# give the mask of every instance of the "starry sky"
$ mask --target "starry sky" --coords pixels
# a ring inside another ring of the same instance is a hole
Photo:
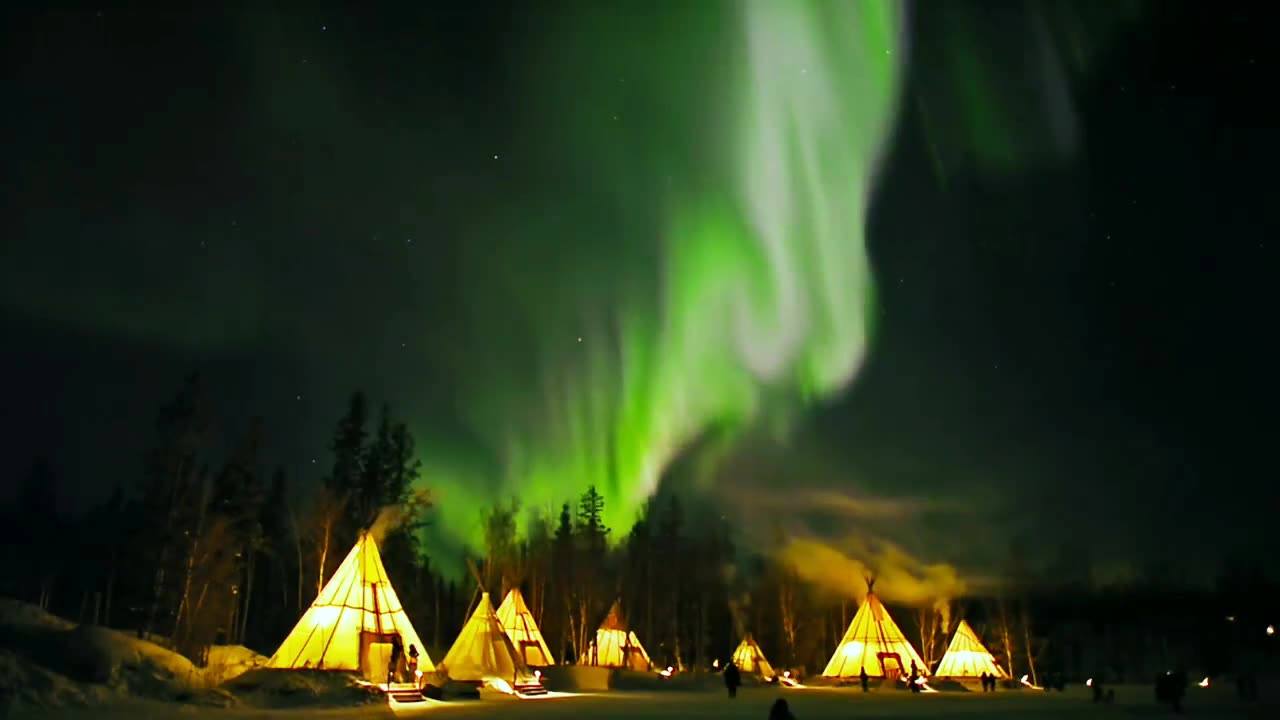
[[[358,388],[411,424],[442,514],[432,541],[446,549],[473,538],[482,503],[520,493],[534,509],[554,507],[592,482],[604,487],[620,527],[649,492],[689,484],[740,519],[745,544],[766,544],[773,524],[836,542],[854,528],[926,562],[954,564],[969,575],[998,574],[1012,546],[1061,572],[1212,572],[1225,556],[1267,559],[1260,533],[1278,505],[1270,445],[1277,396],[1275,322],[1277,116],[1263,96],[1278,60],[1259,17],[1182,3],[695,4],[620,2],[281,8],[156,12],[106,8],[15,12],[4,22],[6,135],[0,325],[4,338],[4,485],[14,487],[37,454],[52,458],[68,508],[85,506],[138,477],[156,411],[193,369],[213,388],[223,441],[230,443],[256,413],[265,417],[269,451],[304,491],[326,472],[328,438],[350,392]],[[791,207],[784,232],[767,229]]]

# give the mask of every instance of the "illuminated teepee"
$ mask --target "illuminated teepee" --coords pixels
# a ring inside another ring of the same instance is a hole
[[[826,677],[849,679],[858,678],[864,669],[868,677],[893,678],[911,674],[913,665],[919,674],[927,675],[927,667],[893,620],[872,590],[874,580],[868,580],[868,593],[822,674]]]
[[[998,678],[1008,678],[1007,674],[996,662],[966,621],[961,620],[945,653],[934,675],[941,678],[978,678],[984,674],[992,675]]]
[[[554,659],[519,589],[514,587],[507,594],[497,612],[499,622],[519,654],[530,667],[544,667],[554,665]]]
[[[770,680],[777,675],[751,634],[747,633],[733,654],[731,660],[742,673],[752,673],[757,674],[766,680]]]
[[[578,660],[577,664],[583,665],[646,671],[650,669],[650,660],[645,650],[634,633],[628,629],[622,614],[619,602],[615,601],[608,615],[597,631],[586,652]]]
[[[312,604],[266,664],[273,668],[310,668],[332,670],[359,671],[370,679],[385,682],[394,636],[399,635],[406,655],[412,646],[418,650],[418,668],[426,673],[434,669],[425,647],[408,619],[384,568],[376,543],[367,533],[363,533]]]
[[[447,674],[451,680],[462,682],[478,682],[493,686],[508,692],[515,688],[538,685],[538,681],[518,653],[499,622],[488,593],[484,591],[475,610],[452,646],[439,665],[439,669]]]

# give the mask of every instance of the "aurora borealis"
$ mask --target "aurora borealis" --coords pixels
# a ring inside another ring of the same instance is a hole
[[[725,106],[697,122],[676,124],[623,149],[610,137],[603,152],[627,177],[624,197],[598,199],[620,217],[645,218],[640,224],[603,229],[603,239],[655,253],[652,263],[625,273],[601,263],[592,284],[631,279],[642,288],[611,297],[604,306],[569,289],[568,315],[548,317],[540,306],[517,324],[528,329],[534,353],[507,356],[463,395],[479,402],[463,412],[498,462],[497,477],[440,481],[442,497],[465,497],[468,505],[484,505],[484,498],[517,496],[526,507],[549,510],[595,483],[610,499],[608,522],[624,533],[641,505],[656,490],[660,474],[680,451],[709,429],[731,429],[847,387],[866,351],[871,283],[863,232],[872,175],[897,105],[899,21],[897,7],[885,2],[845,5],[759,3],[700,6],[686,24],[723,27],[721,46],[690,47],[700,34],[672,34],[674,46],[648,49],[721,71],[695,75],[687,91],[677,82],[676,98],[713,86]],[[646,61],[617,70],[656,104],[671,92],[664,78],[653,75]],[[501,236],[525,235],[515,243],[544,243],[550,233],[584,233],[571,218],[555,231],[525,226],[497,230]],[[586,128],[567,152],[597,157]],[[572,275],[585,258],[576,254],[555,262],[557,274]],[[465,516],[445,521],[458,536],[477,525]],[[526,279],[519,276],[510,290],[515,296]],[[621,36],[595,27],[590,35]],[[481,326],[500,325],[498,318],[479,320]]]
[[[431,539],[450,550],[477,537],[483,507],[518,495],[527,510],[552,512],[591,483],[606,493],[609,524],[622,534],[648,495],[687,476],[743,518],[744,544],[760,541],[779,518],[825,538],[856,526],[933,562],[986,574],[1028,536],[1046,562],[1091,555],[1102,565],[1144,564],[1151,555],[1239,552],[1248,535],[1215,519],[1257,520],[1264,419],[1275,392],[1269,349],[1235,352],[1269,317],[1262,270],[1275,255],[1260,173],[1277,150],[1242,100],[1270,65],[1247,20],[1128,2],[1087,8],[1031,3],[757,2],[504,3],[359,12],[337,6],[285,11],[19,13],[12,18],[7,94],[23,111],[3,119],[13,145],[0,296],[13,422],[5,434],[9,457],[53,454],[70,502],[97,499],[134,474],[156,409],[188,370],[202,368],[229,423],[262,413],[270,447],[303,493],[328,467],[327,442],[347,395],[357,387],[410,422],[439,511]],[[1198,26],[1220,27],[1237,41],[1192,60],[1180,49]],[[1202,499],[1202,486],[1216,478],[1235,477],[1248,490]],[[1216,542],[1184,548],[1164,539],[1187,528]],[[1162,498],[1202,500],[1195,515]],[[976,540],[954,548],[957,527]]]

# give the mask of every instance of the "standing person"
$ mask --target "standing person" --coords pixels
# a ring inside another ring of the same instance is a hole
[[[398,633],[392,636],[390,656],[387,675],[387,686],[389,688],[394,677],[398,674],[399,666],[404,652],[403,641]]]
[[[869,679],[864,665],[860,670],[859,676],[860,680],[861,688],[864,693],[869,691]]]
[[[768,718],[768,720],[796,720],[794,715],[790,712],[787,700],[779,698],[775,702],[771,708]]]
[[[419,653],[415,644],[410,644],[408,654],[408,659],[406,663],[406,673],[410,681],[417,685],[419,684],[417,672]]]
[[[724,682],[728,692],[728,697],[732,699],[736,697],[737,688],[741,683],[740,673],[735,662],[730,661],[726,666],[723,672]]]
[[[987,673],[984,671],[980,676],[981,688],[984,693],[987,691]]]

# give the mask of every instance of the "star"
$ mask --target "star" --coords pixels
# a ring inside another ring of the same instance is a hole
[[[413,242],[412,238],[407,238],[406,241],[407,244],[411,244]]]
[[[297,394],[299,395],[296,395],[296,400],[300,401],[302,399],[302,395],[301,394]]]
[[[578,343],[581,343],[582,341],[582,337],[578,337],[577,340]]]
[[[493,159],[495,160],[499,159],[499,155],[495,154],[494,156],[493,154]]]
[[[327,31],[327,25],[322,25],[322,31]]]

